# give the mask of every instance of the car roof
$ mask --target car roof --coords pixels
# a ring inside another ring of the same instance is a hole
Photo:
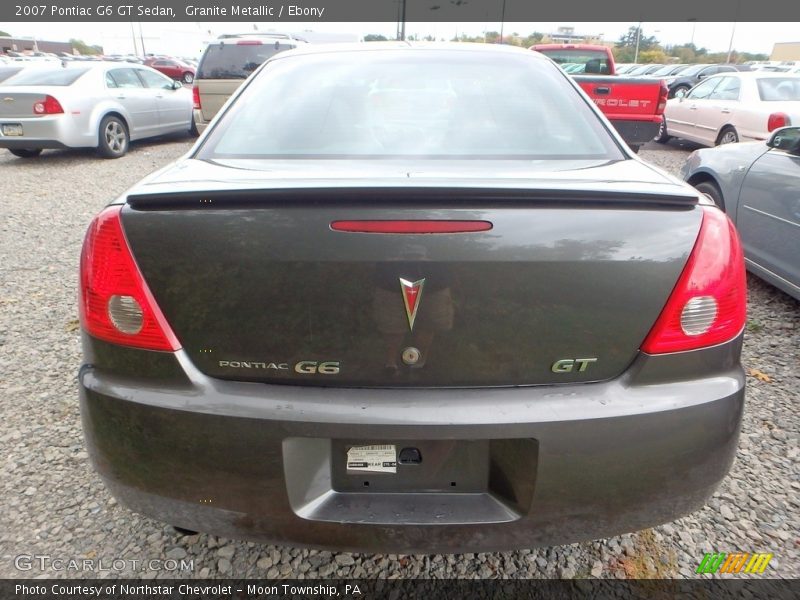
[[[388,41],[384,42],[364,42],[313,44],[304,44],[293,49],[276,55],[269,60],[280,60],[300,55],[392,51],[411,52],[423,50],[427,51],[468,52],[488,54],[514,54],[531,57],[535,59],[550,62],[550,59],[542,54],[520,47],[508,45],[461,42],[420,42],[398,41]]]
[[[743,79],[755,79],[778,78],[784,78],[789,77],[800,78],[798,75],[790,72],[753,71],[734,71],[732,72],[726,72],[714,74],[715,75],[709,77],[709,79],[725,76],[737,76]]]

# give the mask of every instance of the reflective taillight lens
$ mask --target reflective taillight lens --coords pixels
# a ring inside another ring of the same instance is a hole
[[[669,93],[669,89],[665,80],[661,80],[661,83],[657,108],[656,115],[662,115],[666,107],[667,102]]]
[[[724,213],[715,207],[703,207],[703,218],[701,228],[693,250],[681,275],[658,319],[641,346],[641,350],[650,354],[666,353],[690,350],[714,345],[734,339],[744,328],[746,316],[746,281],[743,255],[738,235],[733,225]]]
[[[180,349],[180,345],[156,303],[133,258],[122,228],[120,217],[121,206],[114,206],[106,209],[97,216],[91,224],[85,238],[81,257],[80,274],[80,312],[81,324],[87,333],[102,340],[121,345],[151,350],[172,351]]]
[[[779,128],[791,125],[791,119],[786,113],[778,112],[769,115],[768,119],[767,128],[769,132],[771,132]]]
[[[47,95],[43,101],[37,101],[33,106],[33,110],[35,114],[43,115],[44,114],[61,114],[64,112],[61,105],[57,99],[49,95]]]
[[[193,101],[194,109],[201,109],[201,105],[199,89],[197,85],[193,85]]]

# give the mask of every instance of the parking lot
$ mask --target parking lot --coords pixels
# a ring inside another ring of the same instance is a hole
[[[749,312],[743,359],[748,375],[747,405],[737,459],[728,478],[704,509],[671,524],[627,535],[574,545],[502,553],[410,556],[335,553],[232,541],[205,535],[180,536],[167,525],[133,514],[113,500],[91,468],[83,445],[78,406],[76,375],[81,356],[76,304],[78,262],[84,230],[95,213],[143,176],[177,158],[192,146],[189,137],[180,136],[132,145],[129,155],[117,160],[101,160],[91,151],[45,151],[38,160],[21,160],[0,152],[0,174],[3,192],[0,207],[0,379],[2,427],[0,431],[0,484],[6,507],[0,514],[0,577],[56,576],[209,577],[221,576],[310,578],[315,577],[692,577],[705,552],[772,552],[767,576],[791,578],[800,576],[800,480],[798,476],[800,415],[800,303],[755,278],[749,278]],[[28,571],[18,556],[46,555],[54,559],[102,559],[121,567],[105,571],[40,570],[38,561]],[[672,141],[665,146],[648,143],[639,156],[675,174],[692,147]],[[175,559],[156,568],[147,568],[150,560]],[[185,570],[163,567],[184,561]]]

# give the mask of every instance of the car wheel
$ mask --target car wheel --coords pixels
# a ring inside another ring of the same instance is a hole
[[[673,90],[672,89],[669,95],[670,98],[674,98],[679,91],[683,90],[683,91],[687,93],[690,88],[690,86],[684,85],[678,85],[680,86],[676,86]]]
[[[629,145],[629,147],[634,153],[638,154],[641,147],[641,145]]]
[[[20,158],[33,158],[38,157],[41,153],[43,149],[8,149],[12,154]]]
[[[193,83],[194,77],[192,73],[187,72],[185,73],[184,73],[182,77],[182,81],[187,84],[189,84]]]
[[[724,211],[724,202],[721,191],[716,184],[710,181],[704,181],[693,186],[700,192],[707,196],[720,208]]]
[[[733,127],[727,127],[722,130],[717,140],[717,145],[720,145],[734,143],[738,143],[739,141],[738,133],[736,131]]]
[[[654,139],[655,142],[663,144],[668,142],[672,136],[668,135],[667,131],[666,120],[662,114],[662,118],[659,127],[658,132]]]
[[[109,115],[105,117],[101,122],[99,134],[99,142],[98,151],[101,156],[105,158],[118,158],[125,155],[129,146],[129,134],[126,125],[118,117]]]
[[[196,125],[194,118],[192,118],[189,130],[189,136],[195,138],[199,136],[199,131]]]

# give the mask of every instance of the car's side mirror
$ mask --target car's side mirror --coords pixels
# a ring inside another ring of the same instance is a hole
[[[680,89],[675,93],[674,97],[677,98],[681,100],[686,97],[687,93],[688,92],[684,89]]]
[[[771,148],[779,149],[791,154],[800,155],[800,127],[784,127],[774,131],[766,144]]]
[[[183,87],[183,85],[181,81],[173,81],[172,85],[172,89],[175,90],[177,90]]]

